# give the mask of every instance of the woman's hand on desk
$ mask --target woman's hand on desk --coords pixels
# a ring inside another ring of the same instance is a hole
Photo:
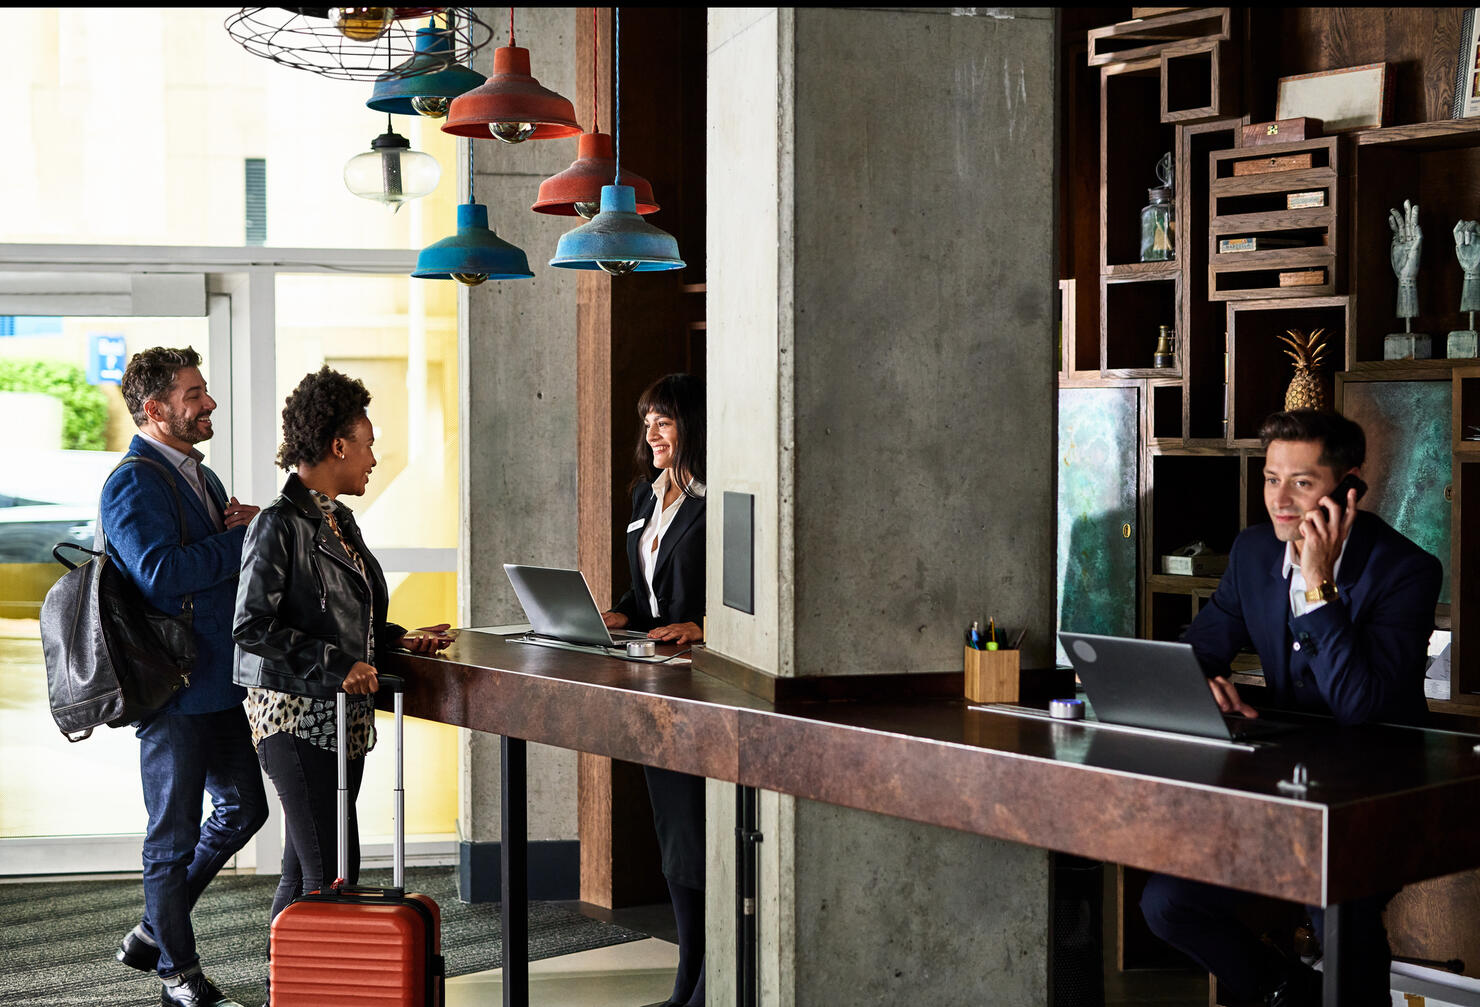
[[[629,621],[628,617],[624,613],[610,611],[602,614],[603,622],[608,629],[621,628],[625,627]]]
[[[367,694],[374,693],[378,688],[378,674],[374,667],[363,661],[356,661],[342,683],[342,690],[348,694]]]
[[[700,626],[692,622],[683,622],[655,628],[648,633],[649,638],[660,641],[681,644],[688,644],[703,641],[703,632]]]
[[[451,624],[440,624],[434,626],[422,627],[415,631],[404,634],[398,645],[412,653],[435,653],[451,645],[455,638],[449,631]]]
[[[1221,711],[1227,714],[1236,714],[1250,718],[1255,718],[1259,716],[1256,710],[1244,702],[1239,695],[1235,685],[1225,677],[1219,676],[1207,680]]]

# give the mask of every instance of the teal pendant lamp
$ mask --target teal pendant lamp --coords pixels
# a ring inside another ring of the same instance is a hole
[[[476,202],[473,189],[472,143],[468,140],[469,156],[469,201],[457,207],[457,233],[428,246],[419,253],[413,277],[428,279],[453,279],[467,286],[475,286],[487,280],[522,279],[532,278],[525,253],[516,246],[499,238],[488,226],[487,207]]]
[[[620,142],[620,7],[614,10],[614,33],[615,113],[614,117],[615,165],[613,184],[602,187],[599,212],[587,223],[563,235],[549,264],[553,267],[590,270],[599,269],[613,275],[684,268],[676,240],[666,232],[644,221],[637,212],[635,191],[632,186],[621,185]]]
[[[447,14],[449,21],[447,28],[437,29],[434,20],[416,33],[414,56],[382,75],[375,84],[368,107],[377,111],[405,115],[418,114],[432,118],[445,117],[452,99],[485,83],[484,75],[455,62],[453,11],[450,7]]]

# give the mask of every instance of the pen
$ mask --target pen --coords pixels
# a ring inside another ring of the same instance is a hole
[[[998,649],[998,645],[996,640],[995,627],[995,622],[994,618],[989,618],[988,635],[988,641],[985,648],[990,651],[994,651]]]

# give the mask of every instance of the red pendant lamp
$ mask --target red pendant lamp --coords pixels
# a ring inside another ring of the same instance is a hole
[[[510,45],[495,50],[493,72],[485,83],[453,99],[441,130],[456,135],[482,139],[495,138],[507,143],[519,143],[525,140],[561,138],[579,134],[581,130],[575,119],[574,107],[569,100],[541,86],[531,74],[529,50],[514,45],[513,8],[510,8]]]
[[[589,220],[600,210],[601,187],[612,184],[617,170],[612,135],[599,131],[597,8],[592,8],[593,32],[592,87],[593,130],[578,137],[578,157],[569,168],[545,180],[540,186],[532,211],[554,215],[579,216]],[[635,173],[623,170],[618,184],[633,187],[637,214],[649,214],[659,210],[650,183]]]

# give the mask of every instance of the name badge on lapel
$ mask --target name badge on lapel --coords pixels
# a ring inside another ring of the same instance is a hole
[[[640,530],[645,526],[647,522],[646,519],[639,519],[629,524],[626,529],[627,533]]]

